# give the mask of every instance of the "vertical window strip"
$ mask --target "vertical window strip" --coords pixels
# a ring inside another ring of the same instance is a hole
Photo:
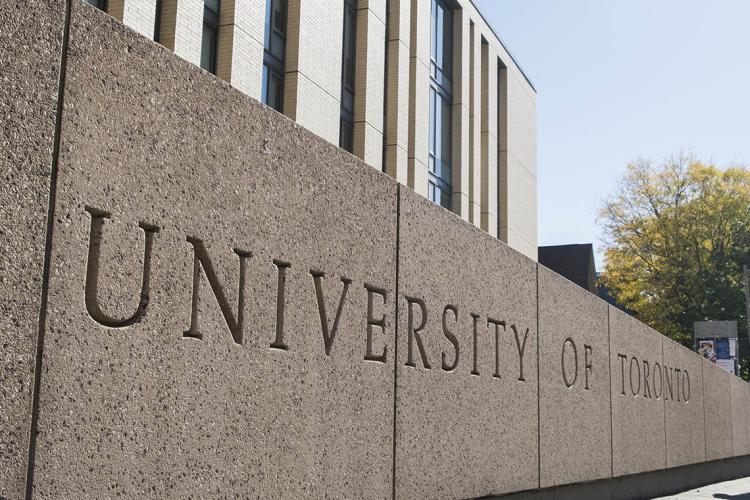
[[[446,208],[451,209],[452,187],[451,171],[452,165],[452,81],[452,45],[453,15],[445,0],[432,0],[431,23],[430,102],[428,176],[428,198]]]
[[[477,83],[475,75],[476,67],[475,56],[476,58],[475,41],[475,25],[473,21],[470,21],[469,44],[469,63],[468,67],[469,73],[469,128],[468,132],[469,142],[469,162],[468,167],[469,189],[469,204],[468,219],[470,223],[474,223],[478,225],[479,221],[475,221],[474,212],[474,207],[479,197],[479,193],[475,189],[475,182],[479,178],[478,174],[474,147],[476,138],[475,121],[475,115],[477,111],[475,106],[476,92],[475,86]]]
[[[497,100],[496,107],[497,123],[497,166],[498,171],[497,180],[497,205],[498,237],[507,243],[507,236],[503,236],[502,227],[504,223],[507,210],[507,186],[502,185],[503,179],[503,170],[507,169],[507,165],[503,162],[502,156],[502,152],[505,145],[502,142],[505,138],[501,132],[507,128],[506,116],[507,118],[507,68],[503,62],[498,58],[497,63]]]
[[[87,3],[105,12],[107,11],[107,1],[105,0],[83,0]]]
[[[201,49],[201,68],[211,73],[216,74],[217,53],[219,24],[219,18],[220,0],[204,0],[204,10]]]
[[[283,102],[287,24],[287,0],[267,0],[266,7],[264,41],[264,50],[261,101],[281,113],[283,106]]]
[[[345,0],[344,7],[342,61],[340,131],[340,147],[353,153],[354,119],[355,77],[356,35],[357,9],[357,0]]]
[[[162,0],[156,0],[155,13],[155,18],[153,39],[155,42],[160,43],[161,39],[162,10]]]

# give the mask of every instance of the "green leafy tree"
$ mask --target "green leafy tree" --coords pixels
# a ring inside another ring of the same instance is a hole
[[[616,191],[603,205],[599,219],[603,226],[606,267],[601,279],[616,300],[631,311],[642,321],[668,336],[688,346],[692,345],[693,322],[704,320],[739,320],[743,333],[746,326],[742,271],[742,264],[750,264],[750,171],[738,167],[721,170],[683,155],[657,165],[649,161],[641,160],[630,164]]]

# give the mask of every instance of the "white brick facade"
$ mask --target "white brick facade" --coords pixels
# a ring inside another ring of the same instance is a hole
[[[156,0],[110,0],[108,8],[111,15],[142,35],[153,40],[156,16]]]
[[[452,209],[456,214],[536,260],[537,249],[536,91],[470,0],[458,0],[453,13],[452,180]],[[431,0],[357,0],[353,154],[426,196],[428,180],[430,54],[431,50]],[[293,120],[338,146],[341,115],[341,89],[344,0],[288,0],[283,112]],[[217,57],[217,75],[248,95],[261,100],[266,0],[221,0]],[[160,42],[194,64],[200,64],[203,0],[162,0]],[[109,0],[109,13],[145,36],[153,38],[157,0]]]

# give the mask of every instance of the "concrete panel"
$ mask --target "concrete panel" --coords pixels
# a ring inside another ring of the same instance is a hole
[[[747,455],[750,455],[750,418],[747,417],[750,415],[750,386],[745,382],[736,376],[732,376],[731,381],[732,430],[733,442],[733,453],[735,457]]]
[[[64,2],[53,0],[33,0],[26,2],[2,0],[0,6],[0,115],[0,170],[3,174],[3,181],[0,185],[0,331],[0,497],[23,498],[32,403],[32,392],[36,342],[42,292],[42,277],[59,73],[64,17]]]
[[[539,348],[540,382],[540,473],[541,487],[596,480],[610,477],[612,472],[610,402],[610,384],[607,304],[590,293],[543,266],[539,266]]]
[[[399,334],[397,359],[396,474],[396,498],[466,498],[534,488],[538,487],[538,453],[536,293],[536,264],[531,261],[457,216],[405,188],[400,188],[399,249]]]
[[[733,457],[732,442],[731,386],[733,375],[720,368],[715,364],[707,360],[703,360],[703,385],[705,422],[706,460],[714,460]]]
[[[664,395],[666,383],[663,373],[662,335],[615,308],[609,306],[612,425],[613,471],[614,477],[666,468],[666,449]]]
[[[392,489],[392,461],[395,286],[396,182],[221,82],[141,38],[94,9],[74,3],[50,284],[48,324],[42,383],[35,491],[37,497],[310,497],[390,497]]]
[[[705,461],[706,452],[702,366],[703,358],[692,351],[666,337],[663,337],[663,360],[664,396],[667,450],[667,467],[675,467]]]

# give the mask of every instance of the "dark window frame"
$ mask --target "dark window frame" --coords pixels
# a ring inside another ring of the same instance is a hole
[[[429,112],[428,179],[428,198],[446,208],[452,210],[452,175],[453,97],[452,93],[453,63],[453,40],[454,10],[447,0],[431,0],[431,28]]]
[[[107,12],[107,0],[85,0],[85,2],[94,7],[105,12]]]
[[[162,0],[156,0],[155,13],[155,18],[153,39],[156,43],[160,43],[161,38],[162,6]]]
[[[217,0],[217,9],[213,11],[204,0],[203,26],[205,32],[206,29],[211,32],[209,52],[209,59],[206,65],[201,60],[201,68],[215,75],[217,71],[217,56],[219,29],[220,4],[221,0]],[[203,45],[206,41],[202,35],[201,48],[201,52],[203,55]]]
[[[343,33],[341,75],[341,100],[339,146],[349,152],[353,152],[354,119],[354,110],[356,75],[356,64],[357,0],[344,0],[344,13],[342,35]]]
[[[263,65],[263,80],[261,100],[265,104],[281,112],[283,108],[283,98],[285,79],[285,62],[288,25],[288,0],[267,0],[266,6]],[[272,103],[268,101],[271,78],[276,79],[280,84],[276,102]],[[281,43],[280,53],[274,54],[274,43]],[[283,25],[283,30],[279,28]],[[278,20],[281,15],[281,21]]]

